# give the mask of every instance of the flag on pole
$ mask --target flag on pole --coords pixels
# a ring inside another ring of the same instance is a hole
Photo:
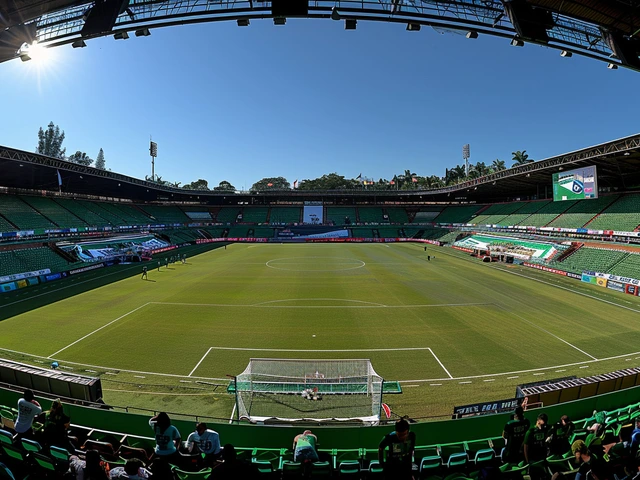
[[[417,183],[418,181],[419,180],[415,177],[412,177],[412,181],[413,183]]]
[[[61,176],[59,170],[56,170],[58,182],[58,186],[60,187],[62,185],[62,181]]]
[[[273,183],[268,183],[267,185],[268,187],[272,187],[273,185]]]
[[[360,173],[356,178],[357,180],[361,180],[362,178],[362,173]]]
[[[395,185],[395,181],[393,180],[392,179],[389,183],[391,184],[389,185]]]
[[[293,188],[296,189],[298,184],[298,180],[296,179],[293,183]]]

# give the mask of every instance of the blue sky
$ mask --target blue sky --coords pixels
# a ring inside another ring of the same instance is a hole
[[[274,26],[270,20],[252,21],[251,27],[239,28],[233,21],[152,30],[152,36],[115,41],[112,37],[88,41],[86,49],[56,48],[55,57],[38,70],[33,62],[12,61],[0,64],[2,115],[0,119],[0,144],[30,151],[35,150],[38,128],[52,121],[65,130],[67,154],[80,150],[94,158],[103,147],[108,169],[140,178],[150,174],[149,135],[159,144],[156,171],[163,179],[185,183],[204,177],[212,187],[227,179],[240,190],[267,176],[285,176],[290,182],[334,172],[353,178],[361,173],[376,180],[410,169],[420,175],[444,175],[445,169],[461,162],[462,144],[471,144],[471,162],[504,159],[510,166],[512,150],[526,150],[532,158],[539,159],[636,133],[640,74],[623,69],[609,71],[604,63],[578,57],[561,58],[558,51],[530,45],[521,48],[511,47],[508,40],[482,36],[475,40],[426,28],[419,32],[406,32],[403,25],[360,21],[356,31],[345,31],[342,22],[288,19],[286,26]]]

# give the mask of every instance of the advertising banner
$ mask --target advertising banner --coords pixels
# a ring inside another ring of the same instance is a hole
[[[628,294],[637,296],[639,295],[640,287],[639,287],[636,285],[626,284],[625,287],[625,292]]]
[[[8,282],[37,276],[44,275],[51,273],[51,269],[42,269],[42,270],[27,272],[9,275],[0,277],[0,283]]]
[[[552,273],[558,274],[563,276],[567,276],[567,272],[560,270],[544,266],[545,265],[531,264],[533,263],[524,262],[523,265],[533,268]]]
[[[98,263],[96,264],[69,271],[69,274],[73,275],[76,274],[101,268],[105,267],[104,263]]]
[[[616,281],[610,280],[609,281],[608,279],[607,288],[620,292],[624,293],[625,292],[625,288],[624,284]]]
[[[516,398],[511,399],[480,403],[454,407],[453,418],[461,418],[466,416],[479,415],[491,413],[495,413],[505,411],[513,411],[516,407],[520,405],[524,398]]]
[[[0,285],[0,291],[5,292],[7,292],[12,291],[17,289],[15,282],[9,282],[11,283],[7,283]]]
[[[608,280],[604,278],[600,277],[599,276],[596,280],[597,285],[603,287],[607,287],[607,284]]]

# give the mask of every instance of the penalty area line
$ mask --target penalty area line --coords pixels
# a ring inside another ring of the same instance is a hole
[[[214,347],[210,347],[200,360],[189,374],[188,377],[192,377],[191,376],[196,370],[207,356],[212,349]]]
[[[432,355],[439,364],[449,377],[451,380],[453,377],[450,373],[446,368],[435,354],[431,348],[427,348],[431,353]]]
[[[152,302],[148,302],[132,310],[104,325],[98,328],[77,340],[73,342],[52,354],[47,357],[49,359],[85,339],[103,329],[118,321],[127,316],[145,307]]]

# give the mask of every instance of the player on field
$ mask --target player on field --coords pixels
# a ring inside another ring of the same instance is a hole
[[[142,275],[141,279],[148,279],[148,275],[147,268],[145,265],[142,270]]]

